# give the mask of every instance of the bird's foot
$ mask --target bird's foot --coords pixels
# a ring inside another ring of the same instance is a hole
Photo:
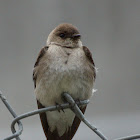
[[[78,100],[75,100],[75,102],[79,107],[80,102],[81,103],[80,99],[76,99]]]
[[[62,106],[60,106],[62,105],[57,103],[57,102],[55,102],[57,110],[58,110],[59,113],[61,110],[65,113],[65,112]]]

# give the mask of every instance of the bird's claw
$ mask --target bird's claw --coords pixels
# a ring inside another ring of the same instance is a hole
[[[75,100],[75,102],[77,105],[81,103],[80,99],[76,99],[78,100]]]
[[[57,103],[57,102],[55,102],[57,110],[58,110],[59,113],[61,110],[65,113],[65,112],[62,106],[60,106],[62,105]]]

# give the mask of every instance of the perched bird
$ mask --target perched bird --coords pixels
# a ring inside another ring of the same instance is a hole
[[[93,89],[93,85],[96,77],[95,66],[92,57],[91,53],[87,47],[83,46],[81,40],[81,36],[77,28],[70,24],[66,23],[57,26],[49,35],[47,41],[46,46],[42,48],[35,63],[33,72],[33,76],[35,91],[38,107],[39,109],[50,106],[64,103],[61,94],[65,92],[69,93],[75,100],[84,100],[89,99],[92,95]],[[65,109],[64,111],[62,110],[55,111],[43,113],[40,114],[40,117],[43,129],[46,136],[47,140],[71,140],[79,127],[80,121],[70,109]],[[83,113],[85,112],[86,106],[80,108]]]

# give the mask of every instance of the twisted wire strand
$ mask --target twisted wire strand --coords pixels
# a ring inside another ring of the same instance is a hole
[[[25,113],[21,115],[17,116],[15,112],[11,106],[3,95],[1,91],[0,92],[0,97],[3,102],[7,108],[14,118],[11,125],[11,130],[13,134],[12,135],[5,138],[2,140],[10,140],[14,138],[16,138],[16,140],[22,140],[18,137],[22,134],[23,130],[23,126],[20,120],[21,120],[28,117],[45,112],[50,111],[54,111],[60,109],[65,109],[70,108],[81,121],[82,121],[95,133],[103,140],[110,140],[105,136],[94,126],[87,120],[79,108],[79,106],[87,105],[89,102],[89,100],[87,100],[76,102],[73,99],[68,93],[63,93],[62,96],[67,102],[68,103],[61,104],[59,107],[59,105],[47,107],[45,108],[32,111]],[[140,134],[135,134],[137,135],[128,136],[120,138],[114,139],[117,140],[135,140],[139,138],[140,138]],[[16,122],[18,125],[18,129],[16,132],[15,126]]]

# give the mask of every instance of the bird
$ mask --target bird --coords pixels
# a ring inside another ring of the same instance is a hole
[[[88,47],[82,45],[81,36],[77,28],[73,25],[69,23],[62,23],[52,30],[48,36],[45,46],[41,49],[39,53],[36,61],[34,65],[33,74],[34,88],[34,92],[36,97],[38,108],[39,109],[64,103],[64,101],[62,98],[62,93],[66,92],[70,94],[75,101],[82,100],[90,99],[93,94],[93,87],[95,82],[96,76],[96,71],[94,62],[92,56],[92,54],[88,48]],[[74,114],[70,108],[63,110],[64,109],[42,113],[40,114],[40,118],[45,135],[47,140],[72,140],[81,122],[79,118]],[[83,114],[86,109],[87,105],[85,105],[80,108]]]

